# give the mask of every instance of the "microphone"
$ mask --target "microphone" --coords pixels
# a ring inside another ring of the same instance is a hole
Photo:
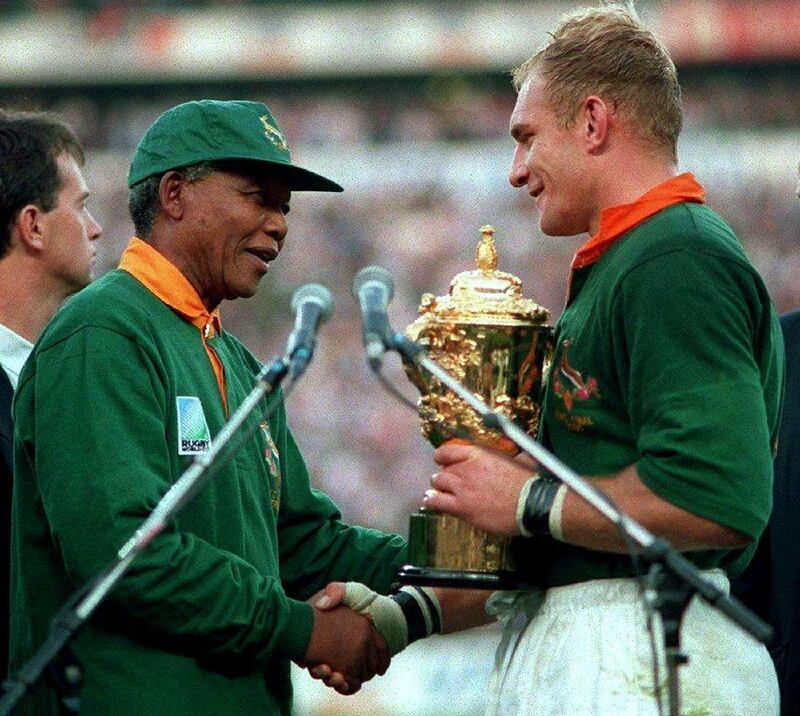
[[[376,365],[387,348],[391,343],[393,333],[387,315],[388,304],[392,300],[394,293],[394,283],[388,271],[378,266],[369,266],[360,270],[354,278],[352,286],[352,296],[358,300],[361,309],[363,326],[363,340],[366,350],[367,359],[371,366]]]
[[[295,376],[301,375],[307,367],[313,355],[317,331],[320,325],[330,318],[334,309],[334,303],[332,295],[326,287],[319,284],[310,283],[302,286],[295,291],[291,300],[291,309],[296,315],[294,328],[288,339],[286,354],[291,364]]]

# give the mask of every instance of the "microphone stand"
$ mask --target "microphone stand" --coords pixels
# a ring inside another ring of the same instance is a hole
[[[0,716],[10,714],[17,704],[41,677],[45,670],[53,671],[53,665],[60,660],[61,664],[55,670],[56,687],[62,692],[61,713],[78,713],[79,703],[78,692],[82,678],[81,668],[67,645],[121,579],[133,561],[168,524],[172,518],[209,480],[220,455],[262,399],[275,391],[288,373],[292,372],[292,384],[298,376],[290,358],[276,358],[259,372],[253,389],[226,423],[213,441],[208,452],[195,457],[191,464],[163,496],[149,516],[119,551],[116,560],[89,583],[75,593],[54,618],[49,635],[41,647],[18,671],[15,677],[7,680],[3,685],[4,692],[0,701]]]
[[[476,411],[488,428],[502,433],[537,461],[539,465],[555,476],[613,523],[639,547],[641,556],[650,564],[649,585],[645,595],[647,604],[660,613],[663,626],[670,716],[680,716],[680,702],[678,668],[689,660],[680,647],[680,625],[685,610],[695,593],[760,642],[767,643],[772,639],[772,628],[734,598],[726,594],[703,576],[697,568],[664,540],[655,536],[638,523],[620,511],[606,495],[566,465],[507,417],[493,410],[429,357],[423,347],[399,333],[393,333],[386,347],[397,352],[405,359],[431,374]],[[406,583],[413,583],[415,575],[409,571],[401,574]],[[374,371],[378,368],[380,360],[372,356],[369,362]]]

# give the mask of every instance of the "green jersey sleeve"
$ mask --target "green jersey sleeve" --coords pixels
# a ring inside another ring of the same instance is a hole
[[[311,487],[307,468],[283,414],[278,422],[281,427],[278,437],[283,473],[287,477],[283,482],[279,523],[281,571],[283,581],[288,593],[301,599],[306,599],[331,581],[358,581],[366,584],[376,591],[387,593],[399,569],[406,562],[406,543],[401,537],[362,527],[346,525],[343,521],[339,509],[329,497]]]
[[[775,364],[775,342],[780,340],[775,313],[762,285],[752,270],[738,262],[696,250],[676,250],[659,255],[632,268],[622,280],[613,306],[615,338],[620,356],[619,377],[622,390],[628,397],[633,432],[638,436],[638,472],[645,484],[661,497],[682,508],[757,538],[765,527],[771,508],[772,455],[771,448],[776,406],[766,403],[765,395],[778,395],[781,390],[765,390],[766,384],[780,382],[781,368]]]

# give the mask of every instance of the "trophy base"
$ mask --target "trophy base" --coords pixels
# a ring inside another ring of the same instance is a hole
[[[518,575],[511,572],[493,572],[461,571],[405,565],[398,574],[396,579],[401,584],[410,585],[473,589],[504,590],[524,588],[529,585],[519,579]]]
[[[493,590],[523,588],[525,583],[519,574],[511,539],[495,537],[453,516],[423,509],[410,517],[408,564],[403,567],[397,578],[400,583],[419,585]]]

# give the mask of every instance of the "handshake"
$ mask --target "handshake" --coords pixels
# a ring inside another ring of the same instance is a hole
[[[312,677],[321,680],[340,694],[352,694],[359,690],[362,684],[377,674],[382,676],[388,668],[391,658],[417,639],[442,631],[441,607],[433,588],[407,586],[389,596],[379,595],[363,584],[352,582],[333,582],[309,600],[314,608],[314,623],[310,642],[300,666],[307,668]]]

